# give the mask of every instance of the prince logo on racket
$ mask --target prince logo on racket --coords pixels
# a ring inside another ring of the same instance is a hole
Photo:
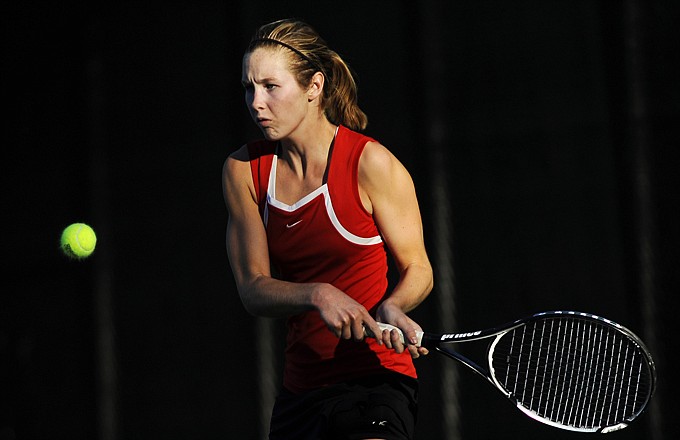
[[[440,339],[442,341],[453,339],[468,338],[468,337],[477,336],[482,333],[480,332],[482,331],[478,331],[469,333],[447,334],[443,334]]]

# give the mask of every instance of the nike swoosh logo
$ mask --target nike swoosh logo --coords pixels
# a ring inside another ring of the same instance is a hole
[[[286,226],[288,229],[292,228],[298,224],[302,222],[302,220],[300,220],[296,222],[291,224],[286,224]]]

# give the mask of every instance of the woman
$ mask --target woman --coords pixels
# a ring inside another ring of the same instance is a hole
[[[249,111],[265,138],[243,146],[226,160],[223,175],[224,193],[229,216],[227,231],[228,255],[241,300],[250,313],[260,316],[289,318],[283,388],[275,403],[269,438],[366,438],[411,439],[415,423],[417,384],[412,358],[427,354],[427,349],[401,342],[396,332],[381,331],[375,321],[391,324],[401,329],[410,342],[422,328],[405,314],[419,305],[432,289],[433,275],[423,242],[422,224],[413,183],[404,166],[380,143],[357,132],[364,129],[368,120],[357,104],[357,88],[348,66],[308,24],[293,20],[282,20],[262,26],[253,38],[243,58],[242,81]],[[399,282],[387,293],[387,263],[385,245],[393,257],[399,272]]]

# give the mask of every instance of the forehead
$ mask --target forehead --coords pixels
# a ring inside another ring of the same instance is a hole
[[[274,47],[270,48],[261,48],[256,49],[252,52],[246,53],[243,58],[242,73],[243,79],[251,79],[277,77],[292,76],[290,71],[288,54],[281,48]]]

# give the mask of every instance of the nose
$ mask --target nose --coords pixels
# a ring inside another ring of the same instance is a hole
[[[248,94],[247,98],[249,106],[254,110],[260,110],[264,108],[264,95],[262,90],[258,90],[258,87],[254,87]]]

